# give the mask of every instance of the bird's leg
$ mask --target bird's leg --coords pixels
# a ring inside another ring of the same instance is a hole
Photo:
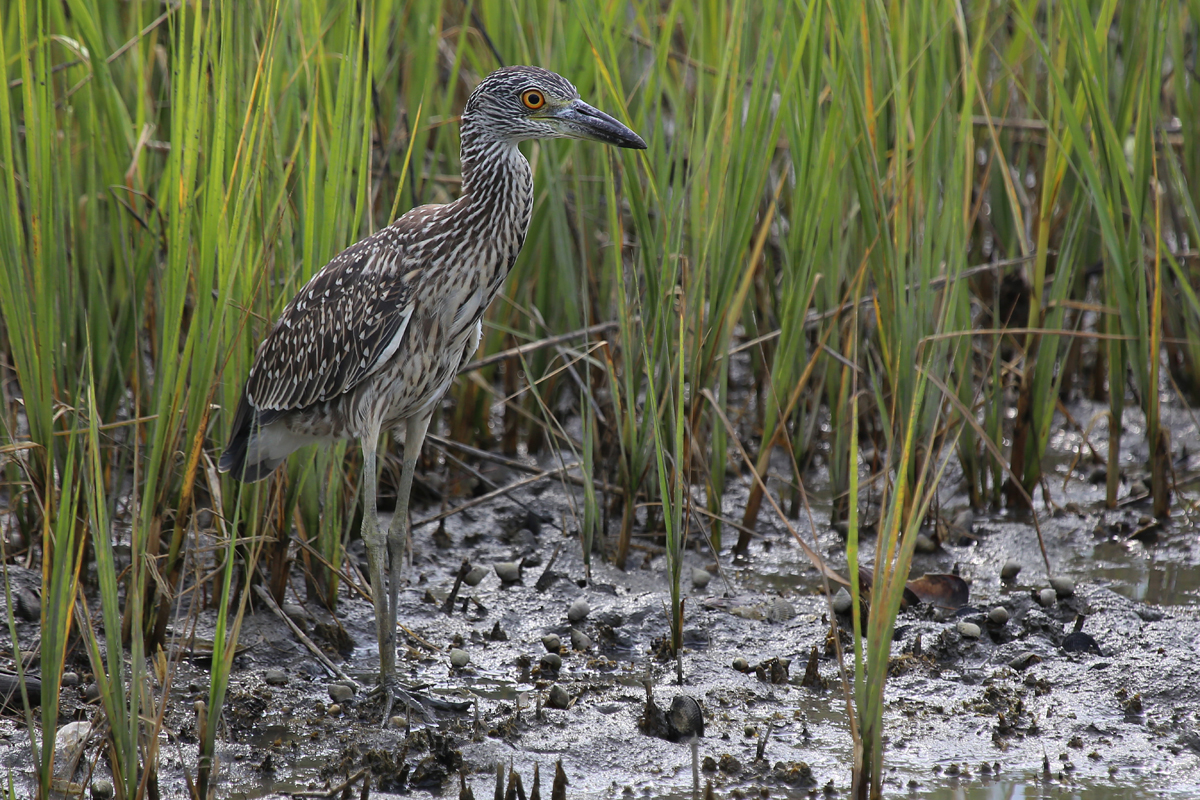
[[[386,603],[388,594],[384,584],[387,559],[386,537],[379,523],[377,508],[377,464],[378,428],[373,428],[362,439],[363,461],[363,495],[364,509],[361,535],[367,551],[372,597],[375,608],[375,616],[380,658],[381,687],[389,682],[395,671],[394,624],[390,630],[386,624],[388,616]]]
[[[408,529],[408,507],[413,475],[430,417],[428,413],[420,417],[409,420],[407,425],[402,472],[395,509],[389,528],[387,539],[390,563],[386,601],[382,601],[383,594],[376,594],[376,620],[380,630],[381,656],[381,688],[384,694],[383,724],[387,726],[396,694],[400,694],[409,708],[415,708],[423,717],[431,718],[428,709],[408,691],[397,683],[395,676],[395,634],[397,626],[398,603]],[[382,553],[384,540],[381,533],[377,545]],[[374,571],[372,577],[372,591],[377,592]],[[383,651],[385,640],[388,653],[385,661]]]
[[[396,628],[398,600],[409,530],[409,504],[415,468],[433,411],[429,411],[408,420],[406,429],[402,472],[397,494],[396,508],[389,528],[388,541],[390,556],[389,599],[389,625],[393,635]]]

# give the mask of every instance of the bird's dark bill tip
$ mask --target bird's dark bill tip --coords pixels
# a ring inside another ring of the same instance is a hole
[[[628,138],[618,144],[619,147],[630,149],[644,150],[648,148],[645,142],[638,134],[628,130]]]

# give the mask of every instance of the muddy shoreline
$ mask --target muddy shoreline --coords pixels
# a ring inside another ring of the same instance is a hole
[[[377,665],[371,605],[344,585],[336,620],[304,601],[303,577],[294,573],[286,609],[313,641],[361,687],[348,692],[272,611],[256,600],[243,628],[218,745],[220,797],[271,797],[328,789],[369,767],[375,795],[456,796],[462,771],[477,798],[491,794],[497,765],[516,771],[529,791],[537,764],[544,798],[560,759],[571,797],[689,796],[692,777],[689,747],[640,732],[650,678],[654,700],[665,708],[680,691],[700,701],[706,716],[702,776],[722,797],[797,796],[848,791],[851,745],[838,668],[830,646],[829,606],[811,566],[780,523],[764,514],[748,560],[739,563],[702,545],[688,552],[684,686],[675,684],[675,664],[656,655],[667,632],[665,558],[652,543],[637,550],[625,573],[597,560],[587,583],[577,539],[535,519],[570,520],[569,487],[541,485],[523,490],[416,532],[413,584],[401,596],[400,675],[443,697],[471,702],[468,713],[439,712],[436,725],[398,719],[382,728],[378,701],[367,694]],[[1063,789],[1095,797],[1200,795],[1200,558],[1186,490],[1171,521],[1148,534],[1145,507],[1135,502],[1107,512],[1083,464],[1066,476],[1073,445],[1066,433],[1054,442],[1058,510],[1038,508],[1051,564],[1075,586],[1047,601],[1048,578],[1031,525],[1007,514],[974,517],[965,534],[915,558],[914,573],[956,573],[970,584],[970,604],[954,613],[922,605],[902,611],[897,623],[885,718],[888,791],[931,797],[1018,784],[1036,792]],[[159,786],[163,797],[185,797],[185,773],[196,775],[196,702],[207,696],[204,654],[194,650],[176,662],[163,740]],[[29,768],[29,739],[19,714],[0,718],[0,762],[19,787]],[[67,666],[81,681],[63,690],[61,721],[90,720],[99,712],[88,700],[87,663],[79,652]],[[844,543],[828,525],[820,491],[812,491],[819,551],[844,572]],[[477,587],[463,587],[453,615],[440,609],[463,557],[489,570]],[[1079,618],[1098,650],[1062,647]],[[492,566],[523,560],[522,581],[503,584]],[[946,515],[964,505],[949,474],[940,498]],[[9,565],[14,590],[36,589],[40,576]],[[545,661],[547,633],[562,642],[560,669]],[[726,498],[726,510],[736,516],[746,491],[739,481]],[[703,590],[688,581],[692,567],[711,569],[715,575]],[[84,782],[98,746],[92,738],[74,780]],[[23,648],[36,642],[36,622],[17,620]],[[582,598],[590,610],[574,625],[567,610]],[[1176,437],[1198,438],[1180,411]],[[208,636],[212,611],[197,620],[196,637]],[[452,666],[450,648],[465,650],[469,664]],[[1014,580],[1000,580],[1007,562],[1022,566]],[[813,535],[806,516],[793,523],[804,537]],[[1200,467],[1200,459],[1183,459],[1179,473]],[[1129,461],[1127,487],[1137,480],[1137,461]],[[818,682],[806,667],[815,649]],[[91,781],[105,778],[102,758]],[[556,550],[551,574],[538,581]]]

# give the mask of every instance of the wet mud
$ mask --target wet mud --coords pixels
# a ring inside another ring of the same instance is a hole
[[[668,630],[665,555],[654,539],[641,539],[625,572],[594,557],[589,581],[572,523],[573,488],[543,483],[416,531],[411,587],[401,594],[399,668],[402,679],[443,700],[464,702],[465,712],[438,710],[432,723],[411,712],[383,721],[381,702],[370,694],[378,662],[371,605],[344,584],[335,616],[304,600],[303,578],[297,571],[279,613],[253,597],[222,718],[218,797],[360,794],[364,780],[373,796],[458,796],[463,784],[478,798],[494,796],[499,766],[507,786],[519,774],[524,792],[549,797],[559,761],[569,797],[689,797],[694,740],[701,783],[720,797],[846,796],[852,757],[848,712],[831,633],[831,617],[848,645],[849,615],[835,611],[816,572],[779,521],[763,514],[748,558],[736,560],[694,537],[684,572],[686,633],[680,686],[675,659],[663,657]],[[969,587],[968,605],[953,611],[920,602],[900,612],[893,641],[885,718],[887,786],[890,793],[932,798],[1000,795],[1115,797],[1200,795],[1200,554],[1186,478],[1200,469],[1200,458],[1181,454],[1175,468],[1182,487],[1171,519],[1158,524],[1135,498],[1142,455],[1129,453],[1123,490],[1129,501],[1109,511],[1087,463],[1071,465],[1076,443],[1066,433],[1055,438],[1049,508],[1039,496],[1039,519],[1056,581],[1052,585],[1029,519],[1007,515],[965,515],[961,486],[951,468],[941,490],[942,517],[957,522],[916,556],[913,573],[956,573]],[[163,797],[186,797],[185,775],[196,775],[198,701],[207,697],[208,667],[202,651],[180,641],[162,740],[159,788]],[[29,739],[20,712],[0,717],[0,767],[20,785],[29,773]],[[812,490],[815,532],[805,515],[791,524],[844,575],[845,542],[830,526],[820,492]],[[62,724],[99,717],[84,656],[79,650],[66,668],[79,680],[62,691]],[[703,715],[703,738],[696,739],[670,711],[680,693],[695,700]],[[106,778],[98,739],[85,740],[76,783]],[[443,608],[464,558],[484,570],[481,581],[460,585],[451,614]],[[350,680],[333,675],[280,618],[287,614]],[[41,575],[9,565],[15,593],[35,591]],[[1190,420],[1178,411],[1175,439],[1200,452]],[[36,642],[36,616],[17,614],[23,648]],[[738,516],[748,487],[737,481],[726,499],[726,512]],[[198,619],[196,638],[210,636],[214,611]],[[494,470],[489,477],[502,483],[515,477]]]

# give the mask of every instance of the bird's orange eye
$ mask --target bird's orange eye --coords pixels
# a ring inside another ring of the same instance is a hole
[[[536,110],[542,108],[545,104],[545,97],[540,91],[534,90],[526,90],[521,97],[522,101],[526,107],[532,110]]]

